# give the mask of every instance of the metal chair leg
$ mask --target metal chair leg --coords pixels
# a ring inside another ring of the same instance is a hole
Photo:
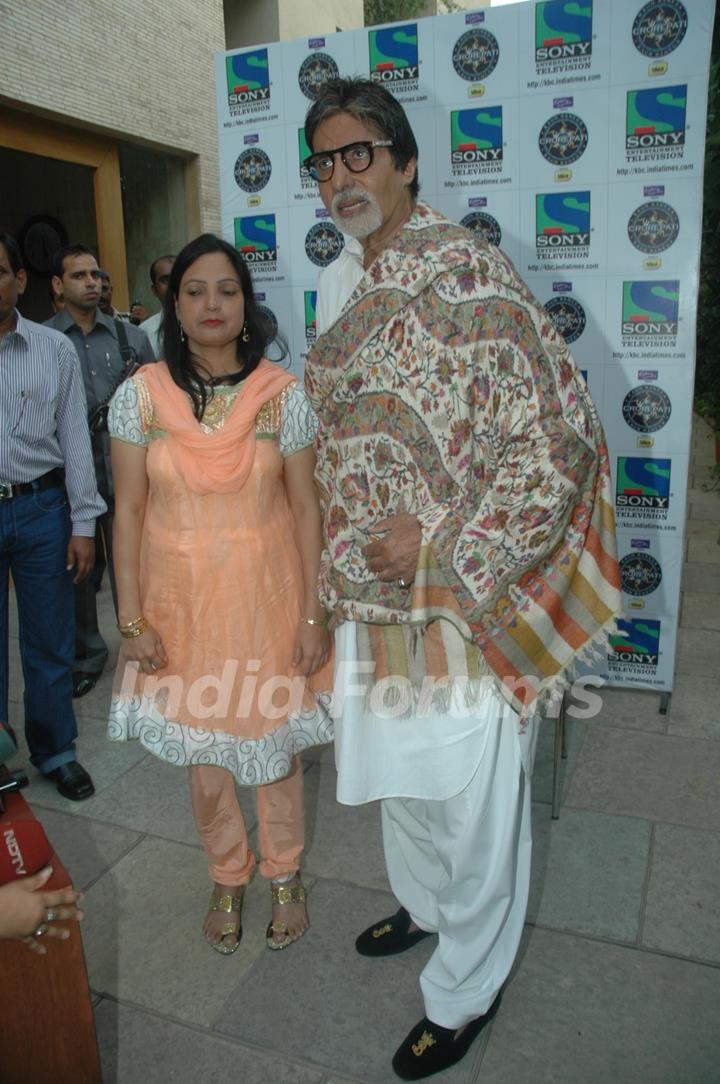
[[[563,693],[555,723],[552,799],[552,819],[559,820],[560,796],[560,775],[561,759],[567,756],[565,733],[565,695]]]

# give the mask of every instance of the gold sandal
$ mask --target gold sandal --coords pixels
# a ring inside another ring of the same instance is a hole
[[[278,884],[271,882],[271,897],[272,903],[282,905],[299,903],[306,904],[306,891],[298,877],[297,883],[289,885],[284,883]],[[290,936],[287,922],[270,922],[266,931],[266,943],[268,948],[275,951],[285,949],[301,937],[302,933],[294,938]],[[275,941],[273,934],[282,934],[286,936],[280,941]]]
[[[225,955],[233,954],[238,948],[242,935],[242,925],[239,920],[236,928],[235,922],[227,922],[222,926],[220,939],[217,943],[209,942],[212,948],[219,953]],[[244,895],[236,896],[229,894],[219,896],[214,892],[210,896],[209,911],[217,912],[236,913],[240,916]],[[236,940],[233,945],[227,945],[223,943],[223,937],[235,934]]]

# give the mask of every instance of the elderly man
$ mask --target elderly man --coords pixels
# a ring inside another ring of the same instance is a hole
[[[96,540],[101,551],[101,560],[106,561],[114,598],[115,586],[112,553],[112,532],[114,501],[110,457],[110,442],[103,407],[107,405],[114,391],[133,367],[156,359],[146,336],[139,328],[107,315],[100,310],[102,273],[92,252],[83,244],[73,244],[61,249],[54,257],[53,286],[64,295],[64,310],[56,314],[44,324],[64,333],[74,346],[80,361],[92,431],[92,443],[98,489],[108,506],[107,512],[98,519]],[[77,699],[91,692],[101,674],[109,652],[98,625],[96,594],[96,584],[89,578],[77,586],[75,593],[76,651],[73,672],[73,694]]]
[[[63,797],[77,801],[89,798],[95,790],[88,772],[76,761],[75,744],[77,729],[72,703],[73,622],[73,586],[86,578],[93,565],[95,520],[106,511],[95,484],[82,378],[76,352],[64,335],[24,319],[17,310],[18,297],[25,291],[26,275],[18,243],[7,234],[0,234],[0,499],[0,719],[8,718],[8,573],[12,573],[19,617],[19,643],[24,677],[25,731],[33,765],[54,781]]]
[[[373,81],[347,79],[325,85],[306,118],[307,165],[336,224],[349,238],[340,258],[320,276],[317,312],[319,339],[308,359],[305,382],[320,421],[317,474],[326,530],[320,592],[336,632],[336,755],[339,801],[352,805],[381,798],[383,839],[390,884],[402,907],[360,935],[355,946],[364,955],[381,956],[404,951],[433,933],[439,940],[420,980],[426,1013],[394,1054],[393,1069],[404,1079],[421,1079],[458,1061],[495,1012],[518,947],[526,909],[530,872],[530,782],[538,692],[557,683],[576,655],[602,638],[620,604],[607,452],[597,413],[562,340],[503,253],[418,201],[417,145],[404,111],[391,94]]]

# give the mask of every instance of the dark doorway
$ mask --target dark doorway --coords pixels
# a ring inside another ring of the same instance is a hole
[[[28,287],[19,307],[24,315],[41,323],[53,313],[49,292],[50,278],[48,260],[57,238],[67,237],[71,243],[80,241],[97,251],[97,233],[92,168],[55,159],[0,147],[0,231],[7,231],[23,242],[23,253],[28,263]]]

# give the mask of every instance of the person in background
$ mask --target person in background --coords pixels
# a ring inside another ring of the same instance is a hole
[[[113,292],[113,288],[109,273],[103,269],[99,269],[100,296],[97,303],[97,307],[101,313],[115,320],[124,319],[123,315],[114,306],[112,302]],[[52,281],[56,281],[54,275]]]
[[[8,719],[8,576],[12,574],[19,617],[19,645],[24,679],[25,733],[33,765],[44,775],[53,780],[62,796],[79,802],[95,792],[89,773],[76,760],[77,727],[72,702],[72,671],[74,648],[74,586],[85,580],[93,565],[95,522],[107,509],[96,487],[80,364],[72,344],[60,332],[24,319],[17,310],[18,299],[25,290],[26,276],[18,243],[6,233],[0,236],[0,502],[0,719]]]
[[[596,409],[562,339],[503,253],[418,200],[417,143],[402,105],[384,87],[368,79],[326,82],[306,116],[307,166],[336,225],[348,236],[340,257],[319,276],[317,311],[318,340],[306,360],[306,389],[319,420],[316,475],[324,518],[325,540],[319,595],[331,615],[337,658],[335,740],[339,801],[353,805],[381,798],[383,841],[390,884],[402,907],[358,936],[357,951],[373,958],[403,952],[433,934],[438,944],[419,978],[426,1012],[398,1047],[391,1064],[401,1079],[423,1079],[459,1061],[496,1012],[523,933],[530,875],[530,779],[536,732],[538,691],[558,680],[582,648],[605,639],[607,627],[621,608],[608,454]],[[358,675],[370,675],[364,693]]]
[[[115,320],[121,320],[138,326],[147,319],[147,312],[142,302],[138,300],[132,301],[128,313],[121,312],[112,305],[113,290],[112,283],[108,272],[100,268],[101,292],[98,307],[101,312]]]
[[[225,955],[234,952],[240,942],[242,897],[255,865],[236,792],[236,784],[256,786],[259,828],[260,873],[271,882],[271,921],[265,935],[269,949],[285,949],[307,930],[308,918],[299,868],[304,842],[302,749],[330,741],[329,696],[332,672],[321,670],[329,650],[324,611],[316,596],[321,543],[320,514],[313,480],[315,421],[299,381],[263,356],[273,336],[257,306],[247,266],[231,244],[204,234],[183,248],[171,268],[165,326],[165,361],[145,367],[120,387],[113,400],[109,419],[117,494],[115,541],[122,655],[115,686],[108,732],[111,740],[138,739],[154,755],[187,769],[195,822],[207,855],[214,887],[203,930],[212,947]],[[214,708],[199,694],[202,688],[218,690]],[[327,697],[314,696],[305,680],[310,674]]]
[[[163,309],[169,283],[170,273],[175,255],[165,255],[155,259],[150,266],[150,272],[151,288],[160,303],[160,311],[143,322],[140,327],[148,336],[158,359],[164,357],[162,334]]]
[[[112,395],[132,367],[154,360],[154,353],[146,336],[139,328],[106,315],[100,308],[102,273],[91,250],[79,243],[62,248],[55,256],[53,282],[57,291],[62,290],[66,308],[44,324],[64,333],[73,345],[79,357],[92,433],[92,444],[98,490],[107,504],[107,511],[98,518],[96,540],[108,570],[114,601],[115,590],[112,548],[112,528],[114,502],[106,408]],[[97,581],[90,579],[79,584],[75,590],[76,632],[75,660],[73,667],[73,695],[77,698],[85,695],[93,689],[103,670],[108,654],[108,648],[98,626],[96,594]]]

